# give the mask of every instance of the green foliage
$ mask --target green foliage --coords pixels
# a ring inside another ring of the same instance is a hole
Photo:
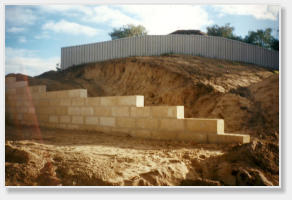
[[[278,51],[279,51],[279,40],[275,38],[272,38],[271,45],[271,49]]]
[[[230,23],[228,23],[223,26],[214,25],[209,27],[207,27],[207,34],[210,36],[217,36],[221,37],[230,38],[235,37],[233,33],[234,29],[234,27],[232,27],[231,28]]]
[[[216,36],[223,37],[248,43],[260,46],[266,48],[275,50],[279,51],[279,40],[273,37],[271,33],[272,33],[272,29],[270,28],[264,29],[266,30],[249,31],[248,35],[244,38],[237,36],[233,33],[234,29],[234,27],[230,26],[230,23],[228,23],[223,26],[214,25],[209,27],[207,27],[207,34],[211,36]]]
[[[144,26],[140,25],[136,26],[131,24],[127,24],[129,25],[126,25],[117,29],[115,28],[112,30],[114,31],[108,34],[111,36],[112,40],[122,38],[136,36],[140,36],[147,35],[147,32]]]
[[[59,63],[57,63],[56,66],[56,71],[59,72],[61,71],[61,68]]]
[[[271,34],[272,30],[271,28],[268,28],[265,30],[249,31],[248,36],[246,36],[245,41],[248,43],[254,44],[262,47],[269,48],[270,48],[272,41],[273,38]]]

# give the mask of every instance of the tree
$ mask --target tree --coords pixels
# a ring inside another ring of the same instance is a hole
[[[261,46],[267,48],[272,49],[272,43],[273,43],[275,38],[271,35],[272,29],[270,28],[268,28],[264,30],[251,31],[250,30],[248,34],[245,38],[245,42]]]
[[[140,36],[147,35],[147,32],[145,27],[141,25],[137,25],[137,26],[131,24],[127,24],[129,25],[126,25],[117,29],[115,28],[112,30],[114,31],[108,34],[111,36],[112,40],[122,38],[136,36]]]
[[[223,26],[214,25],[209,27],[207,27],[207,35],[212,36],[218,36],[232,39],[236,39],[237,35],[236,37],[233,33],[234,29],[235,28],[230,26],[230,23],[228,23]]]
[[[223,37],[248,43],[260,46],[266,48],[275,50],[279,51],[279,40],[273,37],[271,33],[272,33],[272,29],[270,28],[264,29],[266,30],[249,31],[247,37],[246,35],[244,39],[240,36],[238,36],[233,33],[234,29],[234,27],[230,26],[230,23],[228,23],[223,26],[213,25],[214,26],[207,27],[207,34],[211,36],[216,36]]]
[[[59,63],[56,63],[56,69],[58,72],[61,71],[61,68]]]
[[[275,38],[273,38],[271,44],[271,49],[278,51],[279,51],[279,40]]]

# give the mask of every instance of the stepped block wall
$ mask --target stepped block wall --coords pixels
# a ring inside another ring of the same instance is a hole
[[[25,125],[67,129],[86,130],[101,131],[106,133],[128,135],[135,137],[139,137],[152,139],[173,140],[181,140],[192,141],[198,143],[246,143],[250,141],[249,135],[229,134],[224,134],[224,120],[220,119],[188,118],[184,118],[184,106],[148,106],[144,107],[144,96],[123,96],[101,97],[87,97],[87,89],[80,89],[46,92],[46,86],[29,86],[26,81],[18,81],[13,77],[6,77],[5,106],[6,120],[17,125]]]

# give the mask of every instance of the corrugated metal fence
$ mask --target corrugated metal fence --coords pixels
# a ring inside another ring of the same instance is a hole
[[[65,69],[72,66],[81,64],[120,58],[134,56],[156,56],[169,53],[194,55],[242,62],[255,64],[261,66],[277,69],[279,68],[279,52],[277,51],[269,50],[258,46],[245,43],[220,37],[193,35],[148,35],[146,36],[132,37],[96,43],[61,48],[61,68]]]

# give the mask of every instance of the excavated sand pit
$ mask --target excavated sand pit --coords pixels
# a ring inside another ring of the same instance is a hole
[[[30,85],[46,85],[48,91],[81,88],[87,88],[89,96],[110,96],[145,95],[145,106],[156,105],[185,105],[185,117],[221,118],[225,120],[225,132],[230,133],[251,134],[251,143],[242,145],[236,144],[225,145],[213,144],[197,144],[185,142],[148,140],[112,135],[96,132],[74,131],[33,127],[21,127],[6,125],[6,160],[5,177],[6,185],[117,185],[155,185],[203,185],[207,186],[238,185],[279,185],[279,74],[257,66],[191,56],[170,55],[158,57],[136,57],[103,62],[74,67],[63,72],[48,72],[36,77],[28,77],[16,74],[17,80],[27,79]]]

